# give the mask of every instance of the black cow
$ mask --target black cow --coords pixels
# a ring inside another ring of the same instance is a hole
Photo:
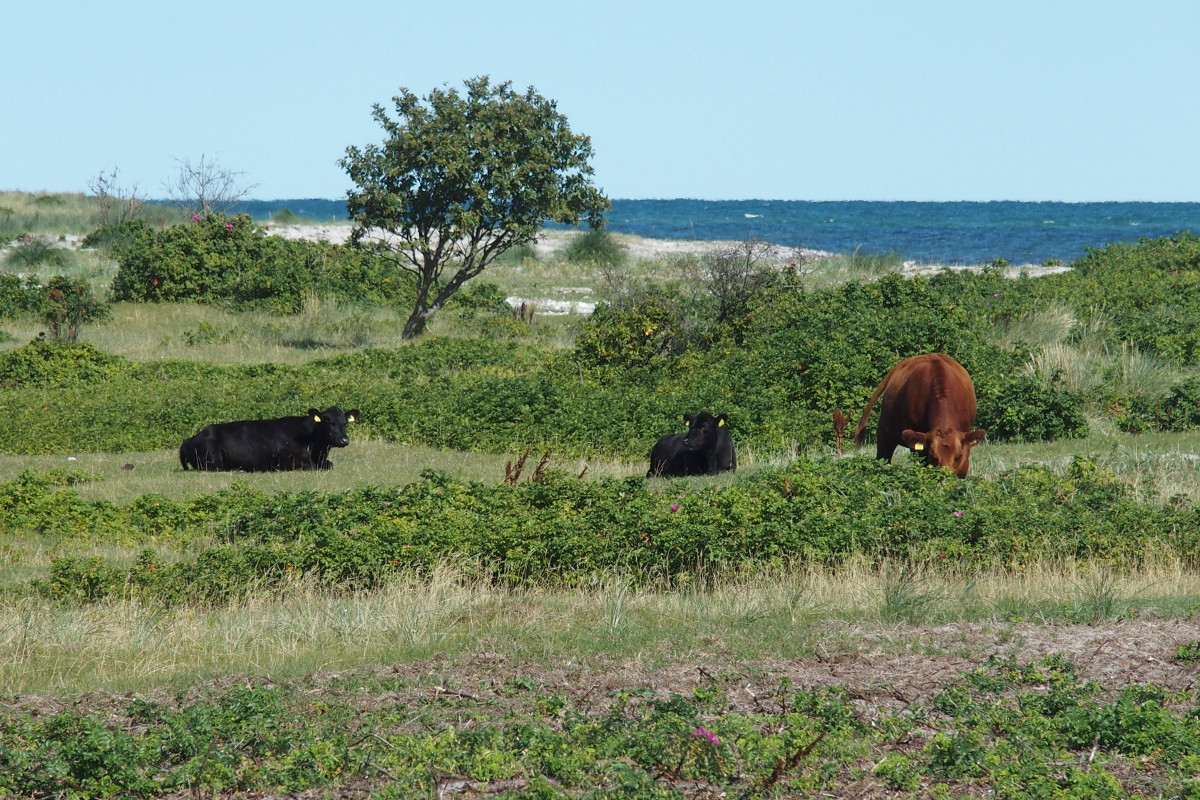
[[[322,411],[310,409],[307,416],[291,416],[265,420],[246,420],[208,425],[195,435],[183,441],[179,450],[182,469],[233,471],[310,470],[333,468],[328,457],[331,447],[346,447],[349,442],[346,425],[357,420],[360,415],[357,409],[346,412],[335,406]]]
[[[674,477],[694,475],[709,475],[736,470],[736,456],[724,413],[716,418],[705,410],[696,415],[686,414],[682,417],[688,426],[687,433],[667,434],[662,436],[652,449],[650,456],[650,467],[646,477]]]

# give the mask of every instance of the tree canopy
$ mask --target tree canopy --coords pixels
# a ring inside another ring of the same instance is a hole
[[[594,228],[600,227],[611,202],[592,184],[591,138],[573,133],[554,103],[530,88],[520,95],[506,82],[492,85],[486,75],[465,81],[465,96],[453,88],[435,89],[422,99],[403,87],[393,99],[395,119],[378,103],[372,113],[386,135],[383,143],[349,148],[340,163],[356,186],[347,193],[347,210],[354,225],[352,240],[356,245],[376,250],[416,278],[416,301],[402,333],[407,339],[422,332],[430,319],[466,281],[476,276],[508,248],[533,241],[546,220],[574,225],[585,219]]]

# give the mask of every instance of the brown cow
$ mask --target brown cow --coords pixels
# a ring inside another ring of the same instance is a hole
[[[902,443],[920,455],[927,464],[949,468],[960,478],[967,476],[971,448],[985,438],[985,429],[973,429],[976,410],[976,399],[972,380],[964,368],[951,357],[940,353],[929,353],[904,359],[897,363],[880,383],[868,402],[854,433],[855,443],[862,444],[872,408],[879,396],[884,395],[877,430],[877,457],[890,461],[896,446]]]

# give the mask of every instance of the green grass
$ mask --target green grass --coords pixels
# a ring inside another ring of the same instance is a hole
[[[401,486],[417,481],[424,469],[442,470],[458,480],[498,483],[504,479],[506,462],[516,462],[522,453],[495,455],[438,450],[356,438],[352,430],[350,446],[330,452],[333,470],[255,473],[182,471],[176,450],[125,453],[81,452],[69,456],[55,455],[19,456],[0,454],[0,481],[10,480],[25,470],[44,472],[59,469],[77,470],[87,476],[72,487],[85,499],[124,504],[148,493],[176,499],[219,491],[239,482],[266,493],[307,491],[338,492],[362,485]],[[645,473],[645,464],[557,458],[551,455],[550,467],[578,475],[586,466],[588,477],[610,477]],[[523,477],[527,480],[540,453],[529,458]]]
[[[0,191],[0,242],[22,235],[85,235],[99,226],[100,215],[95,197],[79,193],[54,193],[11,191]],[[143,205],[139,216],[153,224],[171,224],[182,220],[182,212],[168,205]]]
[[[263,492],[342,491],[360,485],[403,486],[418,480],[423,469],[441,470],[458,480],[498,483],[504,479],[506,462],[516,462],[522,453],[492,454],[440,450],[356,437],[352,429],[350,446],[331,452],[334,470],[313,472],[235,473],[181,471],[176,450],[122,453],[80,451],[69,455],[0,455],[0,481],[10,480],[26,470],[37,472],[71,468],[91,477],[73,486],[84,498],[124,504],[146,493],[178,498],[225,489],[239,481]],[[1062,474],[1078,454],[1105,468],[1136,489],[1138,496],[1150,502],[1182,501],[1189,505],[1200,505],[1200,433],[1135,435],[1103,430],[1096,424],[1092,435],[1084,439],[1031,443],[983,443],[973,451],[971,475],[989,480],[1023,466],[1042,463]],[[721,486],[738,480],[762,466],[781,466],[796,458],[874,457],[873,444],[860,448],[848,447],[839,455],[826,448],[809,452],[766,453],[747,450],[739,451],[739,472],[711,477],[662,482],[663,487],[691,482]],[[645,473],[646,461],[563,458],[552,453],[549,467],[575,475],[585,471],[586,478],[637,476]],[[895,465],[904,469],[911,458],[903,448],[894,457]],[[526,480],[542,453],[531,453],[524,476]]]
[[[1112,622],[1132,614],[1149,618],[1191,616],[1200,608],[1200,576],[1175,562],[1156,562],[1131,572],[1114,572],[1107,565],[1082,563],[1031,564],[1018,571],[961,572],[953,568],[854,563],[836,570],[759,570],[725,576],[705,589],[635,589],[617,576],[574,589],[504,588],[469,578],[450,564],[427,575],[400,578],[379,590],[354,595],[332,594],[298,582],[289,589],[226,606],[161,608],[130,601],[61,608],[24,595],[0,599],[0,683],[13,693],[76,693],[96,690],[143,691],[159,685],[189,683],[214,674],[266,673],[280,678],[301,676],[317,668],[334,669],[482,652],[502,652],[510,660],[547,666],[577,659],[609,661],[634,660],[649,669],[716,651],[733,660],[754,663],[837,654],[860,656],[886,639],[866,643],[839,625],[988,623],[1001,626],[1024,620],[1060,624]],[[882,647],[892,653],[911,651],[918,643],[899,634]]]

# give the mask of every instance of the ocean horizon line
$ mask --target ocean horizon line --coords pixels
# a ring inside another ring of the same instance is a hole
[[[765,197],[733,198],[680,197],[618,197],[608,198],[613,202],[699,202],[722,203],[805,203],[818,204],[827,203],[844,204],[849,203],[892,204],[1016,204],[1037,205],[1044,204],[1067,205],[1122,205],[1131,204],[1154,205],[1200,205],[1200,200],[1143,200],[1129,199],[1085,200],[1056,200],[1052,199],[1036,200],[995,199],[983,200],[945,200],[889,199],[885,200],[848,198],[840,199],[816,199],[772,198]],[[345,197],[299,196],[301,197],[246,198],[238,202],[255,203],[278,203],[311,201],[330,202],[345,202]],[[156,198],[145,201],[153,203],[173,203],[170,199]]]

